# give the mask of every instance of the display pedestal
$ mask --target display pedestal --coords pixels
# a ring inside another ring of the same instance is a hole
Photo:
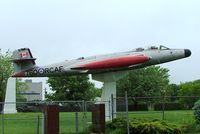
[[[6,93],[5,97],[5,101],[3,102],[5,102],[3,112],[6,114],[10,114],[17,113],[16,106],[16,78],[12,78],[10,77],[7,82]]]
[[[126,71],[122,71],[120,72],[115,72],[100,74],[92,75],[92,79],[95,80],[102,82],[103,82],[102,94],[101,97],[101,102],[105,104],[105,119],[106,121],[110,121],[111,119],[116,118],[116,98],[115,100],[116,96],[116,81],[122,78],[127,75],[127,73]],[[113,101],[111,99],[111,95],[113,95]],[[112,103],[110,102],[112,101]]]

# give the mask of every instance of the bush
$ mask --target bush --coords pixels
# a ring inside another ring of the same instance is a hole
[[[123,129],[118,128],[114,130],[107,130],[105,134],[127,134],[127,132]]]
[[[41,109],[40,108],[36,106],[31,106],[25,105],[23,106],[17,106],[17,111],[20,112],[41,112]]]
[[[188,124],[181,127],[182,132],[185,134],[199,134],[200,132],[200,124],[192,123],[193,124]]]
[[[136,104],[138,105],[131,104],[133,105],[129,105],[129,111],[148,111],[148,105],[146,104]]]
[[[179,103],[167,102],[169,103],[164,103],[164,110],[182,110],[183,108],[183,106]],[[161,103],[156,103],[154,106],[154,110],[159,111],[163,110],[163,104]]]
[[[200,101],[199,99],[196,103],[195,101],[194,107],[192,109],[194,110],[194,114],[195,118],[197,124],[200,124]]]
[[[132,105],[128,105],[128,106],[129,109],[127,110],[132,111],[148,111],[148,105],[146,104],[130,104]],[[119,105],[118,103],[117,107],[117,111],[120,112],[124,112],[126,109],[124,104]]]
[[[126,122],[125,118],[116,118],[111,121],[113,122],[107,122],[106,124],[106,128],[112,129],[116,129],[120,128],[125,129],[126,127]]]
[[[176,127],[178,126],[171,124],[167,123],[163,121],[153,121],[145,122],[136,120],[132,120],[134,121],[131,121],[130,126],[130,132],[133,134],[137,133],[140,134],[181,134],[181,130]]]
[[[181,131],[176,125],[167,123],[163,121],[154,120],[152,121],[140,120],[136,119],[132,119],[130,122],[130,133],[133,134],[181,134]],[[118,133],[124,134],[128,133],[126,131],[126,120],[123,118],[116,118],[118,119],[114,119],[113,122],[111,122],[107,123],[107,129],[110,131],[108,132],[113,134],[116,129]],[[114,130],[112,131],[109,130]],[[119,130],[120,129],[122,130]]]
[[[2,112],[3,108],[3,104],[0,103],[0,114]]]
[[[82,111],[82,107],[81,104],[77,103],[63,103],[65,104],[60,104],[59,107],[59,111],[62,112],[81,112]]]

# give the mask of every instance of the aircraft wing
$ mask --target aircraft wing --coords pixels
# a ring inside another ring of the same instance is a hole
[[[92,70],[105,69],[118,68],[125,67],[129,67],[144,63],[150,60],[150,57],[143,55],[130,55],[126,56],[123,56],[110,58],[99,60],[97,60],[87,63],[84,64],[84,63],[81,64],[71,68],[73,71],[73,69],[76,70]]]

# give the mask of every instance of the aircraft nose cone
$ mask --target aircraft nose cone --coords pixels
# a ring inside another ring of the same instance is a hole
[[[189,57],[191,55],[191,51],[188,49],[184,49],[185,53],[185,57]]]

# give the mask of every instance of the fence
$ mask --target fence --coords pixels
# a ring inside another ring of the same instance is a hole
[[[44,130],[44,125],[43,121],[44,117],[41,108],[43,105],[50,104],[57,104],[59,107],[59,121],[60,127],[59,134],[64,134],[78,133],[82,132],[89,127],[88,126],[92,124],[92,116],[91,112],[95,103],[99,103],[100,102],[88,101],[55,101],[53,102],[17,102],[16,105],[18,113],[14,114],[6,114],[3,112],[1,112],[0,117],[0,134],[43,134]],[[176,111],[180,111],[179,113],[183,114],[183,116],[191,117],[190,120],[185,120],[180,117],[179,122],[185,123],[190,123],[194,121],[192,118],[193,114],[191,109],[192,109],[194,102],[198,100],[200,96],[158,96],[156,97],[123,97],[113,98],[109,101],[102,103],[108,103],[110,112],[109,113],[108,118],[112,119],[112,117],[124,117],[128,120],[131,120],[133,118],[143,118],[147,119],[148,118],[172,121],[173,117],[177,115]],[[113,104],[116,100],[116,111],[112,113],[113,109]],[[4,103],[0,101],[0,107],[3,107]]]
[[[192,108],[195,102],[200,99],[200,96],[156,96],[154,97],[129,97],[127,98],[128,102],[128,108],[129,114],[133,114],[154,113],[158,113],[162,114],[161,119],[164,119],[165,113],[166,111],[170,111],[183,110],[183,111],[192,110]],[[120,97],[116,98],[112,98],[116,101],[117,105],[117,112],[113,114],[120,115],[122,112],[123,114],[126,110],[125,102],[126,98],[124,97]]]

